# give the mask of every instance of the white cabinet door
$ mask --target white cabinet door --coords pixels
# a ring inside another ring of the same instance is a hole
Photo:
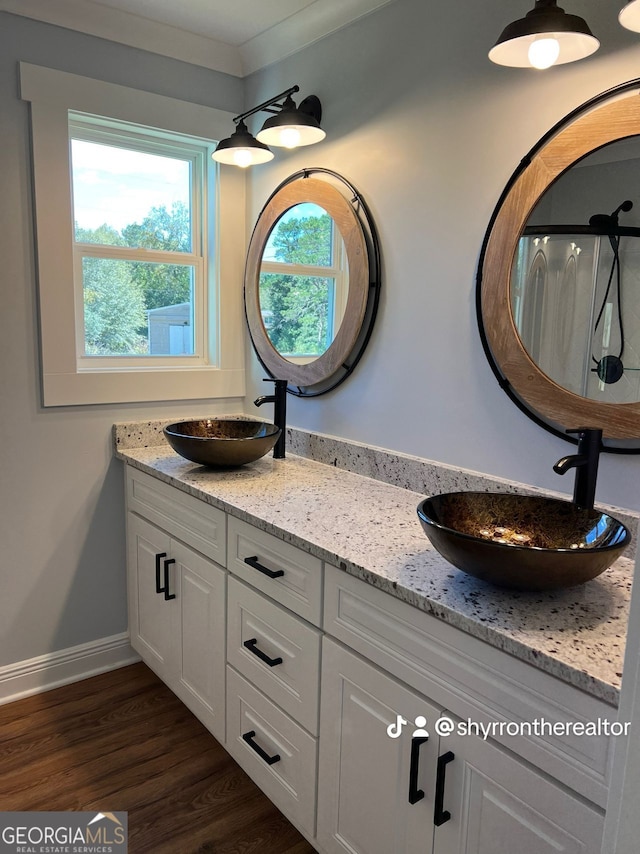
[[[128,513],[128,561],[129,615],[131,643],[144,660],[183,701],[221,742],[225,740],[225,616],[226,574],[223,569],[136,514]]]
[[[177,646],[181,653],[177,660],[177,672],[172,686],[178,695],[219,741],[225,742],[225,615],[226,573],[219,567],[181,543],[171,540],[171,555],[175,560],[175,570],[179,636]]]
[[[131,644],[151,668],[167,683],[171,678],[175,660],[175,647],[174,610],[171,606],[173,600],[166,600],[162,590],[165,570],[170,574],[170,565],[166,566],[165,561],[170,559],[171,539],[165,532],[129,511],[127,515],[128,586],[129,627]]]
[[[434,854],[555,854],[600,854],[603,828],[603,815],[500,748],[476,735],[461,736],[456,733],[440,740],[440,754],[445,755],[448,751],[454,757],[441,772],[442,794],[441,811],[449,818],[435,829]]]
[[[434,734],[425,743],[415,744],[412,739],[416,716],[423,716],[433,723],[439,717],[437,709],[390,677],[326,638],[323,643],[323,654],[318,796],[318,839],[322,851],[331,854],[407,854],[414,852],[429,854],[432,850],[434,801],[438,739]],[[389,737],[386,727],[397,723],[397,714],[408,721],[399,738]],[[411,769],[412,747],[418,761],[412,781]]]
[[[331,854],[547,854],[600,854],[604,815],[500,747],[476,735],[439,737],[432,731],[429,740],[420,746],[418,773],[412,784],[425,794],[412,805],[409,801],[413,725],[419,714],[427,719],[425,729],[430,730],[440,716],[439,709],[389,676],[327,638],[323,643],[317,835],[322,851]],[[397,720],[399,714],[409,722],[398,739],[388,737],[387,726]]]

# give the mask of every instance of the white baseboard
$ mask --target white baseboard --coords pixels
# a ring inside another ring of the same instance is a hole
[[[12,664],[0,667],[0,705],[31,695],[43,692],[139,661],[140,657],[130,646],[128,633],[123,633]]]

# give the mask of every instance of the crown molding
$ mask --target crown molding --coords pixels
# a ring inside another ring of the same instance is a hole
[[[241,45],[236,46],[88,0],[0,0],[0,10],[102,38],[235,76],[244,77],[296,52],[394,0],[383,0],[317,0]]]
[[[390,3],[395,0],[352,0],[348,3],[343,0],[318,0],[284,20],[275,26],[251,39],[240,46],[243,76],[247,76],[292,54],[353,22]]]
[[[81,32],[242,78],[243,72],[239,49],[222,42],[87,0],[29,0],[0,0],[0,10]]]

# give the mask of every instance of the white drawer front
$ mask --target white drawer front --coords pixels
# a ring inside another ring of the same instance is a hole
[[[600,719],[616,720],[617,711],[601,701],[361,581],[334,567],[325,565],[324,630],[462,719],[490,725],[495,722],[534,722],[565,723],[571,721],[596,722]],[[612,754],[612,739],[605,736],[555,735],[544,726],[537,729],[544,734],[516,736],[494,733],[495,740],[598,805],[605,807]]]
[[[317,558],[243,521],[229,516],[228,529],[229,570],[316,626],[320,626],[322,602],[322,562]],[[246,559],[253,559],[250,564]]]
[[[185,493],[180,490],[130,466],[127,466],[127,508],[156,524],[221,565],[226,566],[226,515],[223,511]]]
[[[227,670],[227,750],[256,783],[288,818],[310,839],[315,833],[317,741],[307,733],[228,665]]]
[[[230,663],[310,732],[317,736],[318,725],[320,644],[321,633],[233,577],[229,577],[228,592],[228,617],[227,656]]]

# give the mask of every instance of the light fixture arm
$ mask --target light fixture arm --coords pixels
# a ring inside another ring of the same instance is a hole
[[[273,158],[269,145],[291,148],[312,144],[321,141],[326,135],[320,124],[322,113],[322,108],[318,97],[314,95],[308,96],[297,106],[290,95],[299,92],[299,86],[295,85],[291,87],[233,118],[235,130],[231,136],[220,141],[211,155],[215,161],[242,167],[267,162]],[[255,137],[248,130],[244,119],[262,111],[268,112],[272,114]]]
[[[270,110],[269,108],[275,105],[281,107],[282,105],[277,102],[282,101],[293,94],[299,91],[299,85],[294,85],[280,94],[273,97],[253,108],[233,118],[233,122],[236,124],[254,114],[261,111],[266,111],[276,113],[276,110]]]

